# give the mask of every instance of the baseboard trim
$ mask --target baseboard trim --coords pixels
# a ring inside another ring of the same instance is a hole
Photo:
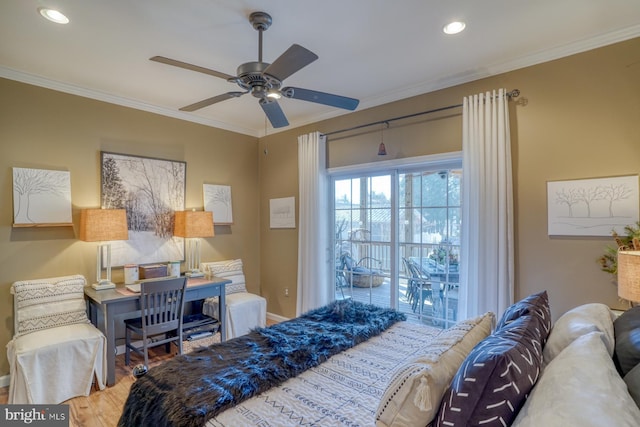
[[[273,322],[278,323],[286,321],[291,319],[282,316],[267,312],[267,316],[266,314],[267,319]]]
[[[0,376],[0,388],[9,386],[10,382],[10,375]]]

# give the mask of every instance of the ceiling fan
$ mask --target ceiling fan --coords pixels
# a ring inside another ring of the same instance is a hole
[[[271,16],[264,12],[253,12],[249,18],[250,23],[259,33],[258,61],[249,62],[242,64],[238,67],[236,76],[161,56],[153,56],[150,60],[222,78],[232,83],[236,83],[244,91],[231,91],[180,108],[181,111],[191,112],[228,99],[236,98],[248,93],[259,99],[259,103],[273,127],[278,128],[290,125],[277,100],[282,97],[295,99],[322,104],[354,111],[359,104],[359,100],[333,94],[295,87],[282,87],[283,80],[318,59],[318,55],[295,43],[272,63],[262,62],[262,46],[263,32],[269,28],[272,22]]]

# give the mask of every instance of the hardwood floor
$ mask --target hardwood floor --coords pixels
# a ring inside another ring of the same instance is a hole
[[[131,355],[131,367],[124,365],[124,354],[116,356],[116,384],[103,390],[92,389],[90,396],[73,398],[63,403],[69,404],[70,421],[69,427],[116,427],[124,405],[128,396],[130,388],[135,380],[131,372],[134,366],[139,363],[143,363],[143,358],[135,354]],[[173,354],[165,353],[163,345],[155,348],[151,348],[149,352],[150,363],[151,367],[156,366],[172,358]],[[8,400],[8,387],[0,388],[0,404],[6,404]],[[267,326],[277,323],[267,319]]]
[[[115,427],[120,417],[123,406],[129,394],[129,390],[135,379],[132,375],[132,367],[140,363],[144,360],[134,354],[132,358],[132,366],[130,367],[124,365],[124,355],[116,356],[116,384],[103,390],[92,389],[90,395],[85,397],[77,397],[64,402],[69,405],[70,420],[69,427]],[[155,366],[173,357],[173,354],[164,353],[164,346],[150,349],[150,365]],[[6,404],[8,399],[8,387],[0,388],[0,404]]]

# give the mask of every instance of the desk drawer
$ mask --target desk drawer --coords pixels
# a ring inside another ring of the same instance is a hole
[[[221,292],[223,284],[216,284],[218,285],[203,287],[204,288],[196,287],[192,287],[194,288],[187,287],[186,294],[185,296],[187,301],[201,300],[210,297],[215,296],[219,296]]]

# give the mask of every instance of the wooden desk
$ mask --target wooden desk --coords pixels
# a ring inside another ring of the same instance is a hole
[[[139,314],[139,295],[126,290],[125,285],[118,285],[116,289],[101,290],[97,291],[90,286],[85,286],[84,292],[88,302],[89,316],[92,322],[96,326],[105,334],[107,342],[106,350],[107,362],[107,386],[115,385],[116,327],[116,317],[129,314],[133,317]],[[225,286],[230,280],[215,277],[210,279],[203,278],[188,279],[184,302],[196,301],[211,297],[218,296],[220,301],[219,310],[221,341],[226,341],[225,308]]]

